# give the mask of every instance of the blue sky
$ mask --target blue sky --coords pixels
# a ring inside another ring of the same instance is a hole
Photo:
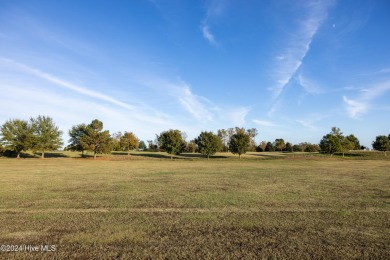
[[[365,146],[370,146],[376,135],[390,134],[390,0],[301,1],[213,0],[206,1],[168,0],[101,1],[96,0],[42,1],[0,0],[0,124],[11,118],[27,119],[31,116],[50,115],[64,132],[64,140],[68,140],[67,131],[72,125],[89,122],[96,118],[101,120],[110,132],[132,131],[143,140],[155,139],[155,135],[170,128],[184,130],[190,139],[195,137],[203,130],[213,130],[238,126],[259,129],[258,141],[274,141],[277,137],[293,143],[306,142],[316,143],[336,125],[346,134],[355,134]]]

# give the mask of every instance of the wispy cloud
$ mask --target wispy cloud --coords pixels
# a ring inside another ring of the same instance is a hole
[[[96,118],[100,120],[104,123],[104,128],[110,130],[111,133],[118,131],[130,130],[136,133],[142,139],[153,137],[155,133],[165,130],[173,124],[171,120],[165,120],[155,121],[152,129],[150,126],[153,122],[146,122],[132,116],[134,114],[125,109],[119,109],[114,106],[109,106],[97,100],[91,99],[87,100],[81,96],[63,95],[63,93],[58,93],[54,89],[46,88],[42,89],[42,81],[23,83],[9,83],[5,84],[1,80],[0,91],[3,93],[0,104],[0,121],[12,118],[28,119],[30,116],[47,115],[53,117],[56,123],[63,132],[63,141],[68,140],[67,132],[73,125],[81,123],[87,123]],[[12,112],[6,109],[12,107]],[[15,105],[17,104],[23,104],[23,106]]]
[[[186,83],[182,81],[179,85],[174,85],[173,92],[174,96],[178,99],[183,108],[188,112],[196,119],[201,123],[207,125],[214,125],[243,126],[246,122],[246,118],[250,111],[252,110],[251,107],[245,106],[232,106],[218,105],[204,97],[194,94],[191,90],[190,86]]]
[[[390,91],[390,80],[385,81],[375,85],[360,89],[358,96],[354,99],[348,98],[345,96],[343,96],[343,100],[346,106],[346,110],[349,117],[354,118],[359,118],[360,115],[365,113],[372,107],[372,103],[376,98],[381,96],[385,94],[386,92]]]
[[[215,18],[220,16],[225,12],[229,2],[228,0],[212,0],[207,2],[206,11],[205,17],[202,20],[200,28],[201,28],[202,34],[205,39],[210,43],[214,45],[217,45],[217,41],[214,35],[210,30],[210,21]]]
[[[343,96],[343,100],[345,103],[347,107],[347,111],[348,115],[352,118],[357,118],[360,114],[364,113],[368,110],[369,106],[367,102],[359,101],[346,98],[348,97]]]
[[[141,133],[141,138],[147,138],[168,128],[178,128],[194,136],[203,129],[215,129],[234,126],[244,126],[246,118],[251,109],[247,107],[217,105],[205,98],[194,93],[189,84],[179,79],[175,81],[163,80],[158,77],[148,75],[147,79],[141,85],[153,88],[153,94],[162,102],[156,103],[154,98],[151,102],[159,108],[159,112],[139,102],[130,103],[118,99],[114,97],[71,82],[27,65],[13,60],[0,57],[0,66],[4,69],[0,70],[0,92],[4,93],[0,105],[0,120],[8,119],[10,115],[21,118],[43,114],[53,116],[63,130],[65,139],[66,132],[72,125],[83,122],[87,123],[94,118],[98,118],[104,122],[105,128],[114,131],[123,131],[123,129],[130,129],[135,132]],[[16,106],[11,115],[6,109],[16,104],[24,104],[20,108]],[[139,100],[135,92],[131,99]],[[164,108],[164,104],[172,104],[169,108]],[[26,115],[26,107],[31,107]],[[12,77],[14,71],[18,77]],[[191,127],[188,127],[188,122],[191,122]]]
[[[302,73],[298,75],[297,80],[297,81],[307,93],[314,94],[318,94],[323,93],[323,89],[319,86],[319,84],[313,81],[302,75]]]
[[[314,125],[315,121],[311,120],[299,120],[295,121],[297,122],[303,126],[305,128],[311,130],[318,130],[318,127]]]
[[[264,120],[260,120],[254,119],[251,121],[260,126],[267,127],[276,127],[277,125],[269,121]]]
[[[13,60],[0,57],[0,62],[12,67],[19,69],[24,72],[31,74],[37,77],[45,80],[63,88],[79,93],[94,99],[107,102],[120,108],[135,112],[131,114],[139,120],[153,122],[158,122],[162,123],[167,119],[160,118],[163,114],[159,113],[158,117],[153,117],[148,114],[141,113],[139,106],[132,105],[102,93],[95,91],[89,89],[72,83],[66,80],[57,77],[50,74],[37,69],[15,61]]]
[[[165,79],[155,75],[145,75],[137,79],[138,83],[151,89],[160,95],[165,95],[168,97],[174,98],[177,103],[179,103],[182,108],[183,109],[197,120],[205,122],[210,122],[214,120],[214,115],[213,110],[216,110],[215,106],[212,102],[205,98],[201,96],[194,94],[189,84],[184,81],[180,79],[174,80],[175,81]]]
[[[311,43],[321,25],[327,16],[327,12],[333,1],[313,1],[306,4],[304,8],[308,13],[307,17],[303,19],[299,22],[298,27],[294,33],[293,31],[291,38],[286,41],[290,43],[282,52],[275,57],[276,64],[274,69],[275,83],[271,90],[273,91],[275,99],[276,99],[280,96],[284,89],[289,83],[301,66],[305,57],[309,51]]]
[[[297,120],[298,124],[299,123],[306,128],[311,130],[315,130],[318,128],[316,127],[312,124],[312,122],[304,120]]]
[[[209,100],[200,96],[194,94],[191,90],[190,86],[186,83],[184,81],[180,81],[178,85],[171,85],[172,94],[178,99],[183,108],[197,119],[205,122],[209,122],[213,121],[214,117],[212,111],[210,110],[213,106]]]
[[[321,129],[315,124],[318,122],[322,121],[326,118],[329,117],[329,114],[310,114],[312,115],[308,115],[306,118],[295,120],[298,123],[308,130],[313,131],[318,131]]]
[[[239,108],[235,108],[228,110],[226,108],[225,112],[223,112],[221,113],[226,113],[226,115],[230,124],[230,125],[239,126],[243,126],[246,122],[246,118],[248,114],[251,110],[251,108],[247,107],[237,107]]]
[[[14,61],[9,59],[0,58],[1,61],[6,62],[10,64],[18,67],[23,70],[41,78],[47,80],[60,86],[91,97],[103,100],[124,108],[130,110],[134,110],[134,107],[126,103],[120,101],[111,97],[98,92],[87,89],[76,85],[39,70],[20,63]]]
[[[208,25],[203,25],[201,29],[202,29],[203,37],[208,40],[211,44],[216,44],[215,38],[213,34],[210,32],[209,27]]]
[[[190,115],[194,123],[198,123],[204,126],[213,127],[211,126],[225,125],[230,126],[234,125],[241,126],[245,124],[247,115],[251,110],[251,108],[247,106],[226,106],[222,104],[216,104],[210,100],[200,95],[195,94],[190,85],[181,79],[171,80],[164,79],[157,76],[152,76],[148,75],[138,79],[139,83],[144,86],[146,86],[159,93],[174,97],[177,103],[180,104],[181,108]]]

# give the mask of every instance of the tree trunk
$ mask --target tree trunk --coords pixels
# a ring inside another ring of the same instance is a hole
[[[18,152],[17,155],[17,159],[20,159],[20,152]]]
[[[241,154],[239,154],[239,159],[241,159]]]
[[[94,161],[96,158],[96,151],[94,151]]]
[[[84,158],[84,150],[82,150],[82,158]]]
[[[384,153],[386,157],[387,155],[386,151],[385,150]]]
[[[44,159],[44,151],[42,151],[41,158],[42,159]]]
[[[171,160],[173,160],[173,155],[171,153]]]
[[[209,160],[209,155],[207,155],[207,159]]]
[[[344,151],[343,153],[343,158],[344,156]]]

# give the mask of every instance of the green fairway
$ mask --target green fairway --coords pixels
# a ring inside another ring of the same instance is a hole
[[[68,158],[36,159],[0,159],[0,245],[54,245],[54,252],[28,252],[0,252],[0,258],[163,258],[289,258],[293,259],[312,258],[336,258],[340,259],[357,258],[390,259],[390,160],[347,159],[312,156],[270,156],[261,153],[248,155],[242,160],[222,154],[213,159],[208,160],[194,156],[182,156],[172,161],[161,153],[149,154],[136,153],[131,156],[108,157],[99,160]]]

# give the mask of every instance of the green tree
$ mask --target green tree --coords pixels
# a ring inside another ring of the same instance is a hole
[[[293,145],[289,142],[287,142],[285,148],[285,150],[289,152],[293,152],[293,147],[292,149]]]
[[[141,150],[145,150],[147,148],[145,142],[141,140],[139,143],[138,148]]]
[[[346,137],[342,139],[342,150],[343,158],[345,153],[346,152],[347,152],[354,149],[355,147],[355,143]]]
[[[339,138],[340,139],[342,139],[343,135],[343,134],[340,129],[341,128],[333,127],[331,129],[331,134]]]
[[[32,130],[31,126],[27,121],[16,119],[6,121],[1,127],[1,143],[4,150],[8,149],[16,152],[17,158],[21,158],[20,157],[21,152],[30,149],[32,145]]]
[[[213,133],[211,132],[203,131],[195,140],[195,142],[198,147],[199,152],[204,155],[209,159],[210,155],[214,155],[215,153],[221,149],[222,143],[219,137]]]
[[[324,136],[323,137],[320,142],[319,147],[320,145],[321,152],[326,153],[328,153],[332,155],[337,152],[342,152],[343,150],[343,140],[344,138],[342,133],[339,128],[335,127],[332,127],[332,129],[330,133]]]
[[[300,152],[301,150],[301,149],[300,145],[295,144],[294,146],[293,144],[292,150],[293,148],[293,152]]]
[[[358,149],[360,148],[360,144],[358,139],[352,134],[346,137],[343,134],[340,130],[340,129],[336,127],[332,127],[332,129],[330,133],[324,136],[321,140],[319,145],[321,152],[326,153],[328,153],[332,155],[337,152],[342,152],[344,158],[344,156],[345,152],[354,149]]]
[[[258,145],[256,148],[256,152],[263,152],[264,150],[261,145]]]
[[[75,151],[79,151],[82,153],[82,157],[84,157],[84,150],[85,152],[88,148],[88,146],[84,143],[82,141],[82,137],[87,134],[86,133],[87,129],[86,131],[87,126],[84,124],[80,124],[78,125],[72,126],[68,133],[70,137],[69,142],[68,140],[69,144],[67,147],[68,150]]]
[[[271,142],[267,142],[266,146],[264,150],[264,151],[268,152],[272,152],[276,150],[275,149],[272,143]]]
[[[307,152],[318,152],[320,149],[318,145],[316,144],[306,143],[306,147],[304,151]]]
[[[275,139],[274,146],[281,151],[283,151],[283,149],[284,149],[286,145],[284,139],[280,138],[281,139]]]
[[[231,137],[229,141],[229,149],[233,154],[237,154],[239,155],[239,159],[241,159],[241,155],[246,153],[247,152],[250,141],[250,137],[249,137],[248,133],[246,133],[244,128],[240,128],[236,127],[236,131],[235,132]]]
[[[63,145],[62,138],[61,140],[62,131],[59,130],[58,126],[56,126],[52,118],[47,116],[41,116],[41,115],[36,118],[32,118],[30,119],[32,127],[33,135],[32,150],[41,152],[41,158],[44,158],[45,151],[50,151],[58,149]]]
[[[103,130],[103,123],[95,118],[86,128],[86,133],[81,139],[81,141],[88,149],[89,150],[93,151],[94,155],[94,159],[96,159],[96,155],[99,153],[106,153],[110,152],[112,147],[112,143],[110,135],[108,130],[104,131]]]
[[[337,152],[341,152],[342,150],[342,140],[337,136],[331,133],[330,133],[326,135],[325,135],[320,142],[319,147],[320,145],[321,152],[326,153],[328,153],[332,155]]]
[[[120,141],[120,146],[123,151],[128,151],[128,155],[129,153],[129,151],[132,150],[137,149],[139,144],[139,139],[131,132],[126,132],[121,136]]]
[[[350,143],[351,141],[352,145],[350,149],[351,150],[360,150],[360,143],[357,137],[356,138],[353,134],[349,134],[351,135],[346,136],[346,138]]]
[[[374,142],[373,140],[372,146],[375,150],[382,151],[383,151],[385,156],[387,156],[387,151],[390,150],[390,135],[388,136],[382,135],[378,135],[380,136],[376,136],[376,140]]]
[[[183,152],[186,146],[185,142],[183,139],[181,131],[178,130],[174,130],[170,129],[169,131],[165,131],[160,134],[157,139],[159,144],[159,147],[163,149],[169,154],[171,155],[171,159],[173,160],[173,154],[177,155]]]

